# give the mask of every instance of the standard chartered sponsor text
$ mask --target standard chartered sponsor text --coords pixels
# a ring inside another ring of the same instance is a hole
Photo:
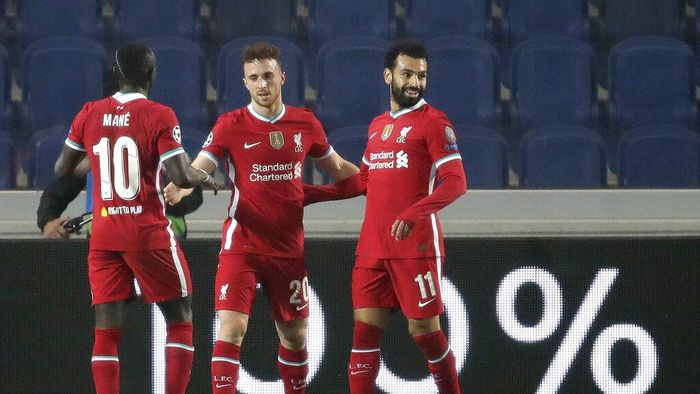
[[[289,181],[300,177],[301,170],[300,172],[301,162],[287,162],[285,163],[263,164],[256,163],[252,164],[252,170],[249,176],[249,181],[254,182]]]

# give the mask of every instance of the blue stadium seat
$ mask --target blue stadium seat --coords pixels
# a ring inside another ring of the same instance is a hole
[[[334,141],[335,141],[341,138],[348,137],[352,136],[353,137],[357,136],[366,138],[368,133],[368,124],[351,126],[350,126],[332,130],[327,132],[327,137],[330,144],[333,145]]]
[[[7,126],[11,123],[12,113],[10,91],[11,93],[11,84],[10,75],[11,75],[8,52],[4,46],[0,45],[0,126]]]
[[[508,43],[512,47],[525,40],[539,36],[554,35],[565,36],[580,39],[586,39],[588,27],[587,21],[588,3],[584,0],[511,0],[503,3],[503,27]]]
[[[694,127],[696,114],[694,83],[694,58],[692,50],[683,42],[665,37],[636,37],[624,41],[613,48],[610,55],[609,68],[609,96],[610,128],[617,136],[626,130],[647,125],[662,124],[673,124],[689,128]]]
[[[99,19],[101,12],[101,2],[92,0],[71,0],[57,1],[35,0],[22,0],[17,3],[17,13],[21,21],[20,26],[20,36],[23,48],[40,39],[62,36],[75,36],[98,41],[103,39],[103,30]]]
[[[506,141],[498,132],[492,129],[475,126],[463,126],[457,125],[458,143],[467,180],[468,189],[500,189],[508,186],[508,166]]]
[[[58,37],[36,41],[24,51],[23,59],[22,80],[25,127],[31,130],[38,130],[61,124],[69,124],[85,102],[102,98],[106,65],[106,54],[100,45],[90,40],[74,37]]]
[[[317,113],[327,129],[331,129],[360,124],[367,124],[375,117],[388,109],[389,96],[388,87],[384,82],[382,74],[384,53],[390,43],[369,37],[344,37],[329,42],[320,49],[317,58],[317,68],[318,78],[317,87],[319,94]]]
[[[181,127],[181,133],[182,145],[188,155],[193,161],[197,156],[201,150],[202,146],[207,138],[207,134],[202,132],[198,129],[187,127]]]
[[[534,129],[523,136],[520,147],[520,186],[527,188],[601,188],[607,185],[607,172],[604,140],[596,131],[576,126],[561,126],[557,125]]]
[[[36,132],[29,141],[27,148],[27,157],[24,165],[28,178],[28,182],[31,187],[41,189],[50,183],[55,179],[54,170],[54,165],[61,151],[68,134],[69,126],[61,125]]]
[[[475,38],[460,36],[447,36],[428,41],[426,45],[429,51],[429,66],[428,81],[425,97],[427,102],[446,113],[449,119],[455,124],[465,124],[494,128],[500,116],[498,73],[498,55],[496,49],[488,42]]]
[[[241,55],[245,47],[256,42],[265,41],[280,48],[282,55],[282,69],[286,75],[286,79],[283,89],[283,99],[285,103],[295,106],[301,106],[304,102],[304,83],[303,62],[300,49],[293,43],[282,38],[265,36],[252,36],[235,40],[228,43],[220,50],[217,61],[217,78],[219,109],[221,113],[250,104],[250,95],[243,83],[243,69],[241,61]]]
[[[686,0],[600,0],[599,9],[604,26],[604,32],[608,43],[611,47],[626,39],[637,36],[664,36],[676,38],[681,38],[681,25],[685,12]]]
[[[190,41],[175,37],[156,37],[139,41],[153,49],[156,55],[157,69],[155,84],[148,97],[173,108],[181,124],[197,127],[205,126],[207,120],[206,97],[206,60],[203,52],[198,45]]]
[[[16,187],[15,177],[16,173],[14,158],[15,160],[15,147],[12,139],[9,134],[2,131],[0,131],[0,189],[8,189]]]
[[[590,128],[594,126],[595,114],[596,88],[594,79],[595,69],[595,55],[593,49],[586,43],[573,38],[557,36],[544,36],[528,40],[515,47],[511,59],[511,98],[512,122],[519,131],[526,131],[539,127],[557,124],[577,125]]]
[[[698,188],[700,184],[700,138],[695,132],[682,127],[667,125],[653,125],[630,130],[621,137],[618,147],[618,182],[620,186],[635,188]]]
[[[487,40],[491,38],[490,28],[491,0],[443,0],[439,1],[427,0],[409,0],[407,5],[406,30],[407,35],[423,40],[450,35],[464,35]]]
[[[345,1],[329,0],[313,0],[310,4],[311,21],[309,27],[310,43],[314,51],[328,41],[344,36],[366,35],[384,39],[390,39],[396,29],[392,19],[393,9],[390,1],[364,0]]]
[[[212,4],[212,16],[215,26],[215,41],[221,46],[234,39],[250,36],[274,36],[292,40],[296,37],[298,29],[296,14],[296,0],[258,0],[254,1],[244,0],[214,0]]]
[[[117,41],[122,43],[150,37],[165,36],[178,37],[194,41],[198,40],[200,36],[200,24],[197,18],[199,7],[199,1],[181,0],[115,0],[115,18],[117,22]]]

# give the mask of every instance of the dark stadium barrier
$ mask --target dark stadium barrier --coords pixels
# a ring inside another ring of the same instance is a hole
[[[700,366],[700,245],[697,239],[450,239],[446,241],[447,259],[443,289],[448,311],[442,320],[457,358],[463,392],[481,393],[626,392],[697,392]],[[83,241],[0,240],[0,393],[93,393],[90,369],[93,323],[86,269],[87,243]],[[306,241],[312,304],[309,335],[310,367],[309,393],[347,393],[346,365],[351,343],[350,277],[355,240],[311,239]],[[121,349],[122,393],[162,393],[161,342],[165,334],[151,306],[136,301],[131,307]],[[188,393],[209,393],[209,362],[213,338],[213,283],[219,242],[212,240],[189,240],[183,245],[192,273],[194,286],[195,362]],[[385,393],[422,393],[432,391],[424,361],[407,334],[405,321],[396,313],[381,343],[384,366],[378,383]],[[243,369],[239,392],[277,392],[276,337],[264,297],[259,297],[242,351]]]

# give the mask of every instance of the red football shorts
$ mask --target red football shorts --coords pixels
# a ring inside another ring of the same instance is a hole
[[[137,280],[144,300],[150,303],[154,303],[176,299],[190,295],[192,291],[190,272],[184,255],[179,247],[164,249],[130,252],[90,250],[88,257],[88,271],[93,305],[125,300],[135,297],[134,278]]]
[[[352,296],[354,309],[367,308],[400,308],[406,317],[413,319],[421,319],[439,315],[444,312],[436,259],[435,257],[410,259],[380,259],[357,256],[352,275]]]
[[[304,258],[282,258],[270,256],[251,254],[220,254],[215,283],[215,309],[236,311],[250,315],[256,297],[256,287],[259,283],[270,304],[274,319],[278,321],[287,321],[305,319],[309,317],[308,280]]]

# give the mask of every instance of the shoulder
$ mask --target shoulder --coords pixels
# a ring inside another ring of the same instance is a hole
[[[451,123],[444,112],[436,108],[426,104],[424,107],[424,116],[426,121],[438,123],[444,125],[451,125]]]
[[[239,108],[234,110],[221,114],[217,119],[214,126],[215,128],[220,127],[233,127],[244,122],[246,118],[245,109],[243,108]]]
[[[385,112],[373,118],[369,125],[371,125],[376,123],[380,123],[390,121],[394,119],[390,116],[389,112]]]
[[[314,112],[308,108],[285,105],[286,115],[295,120],[300,121],[315,122],[319,122],[319,121]]]

